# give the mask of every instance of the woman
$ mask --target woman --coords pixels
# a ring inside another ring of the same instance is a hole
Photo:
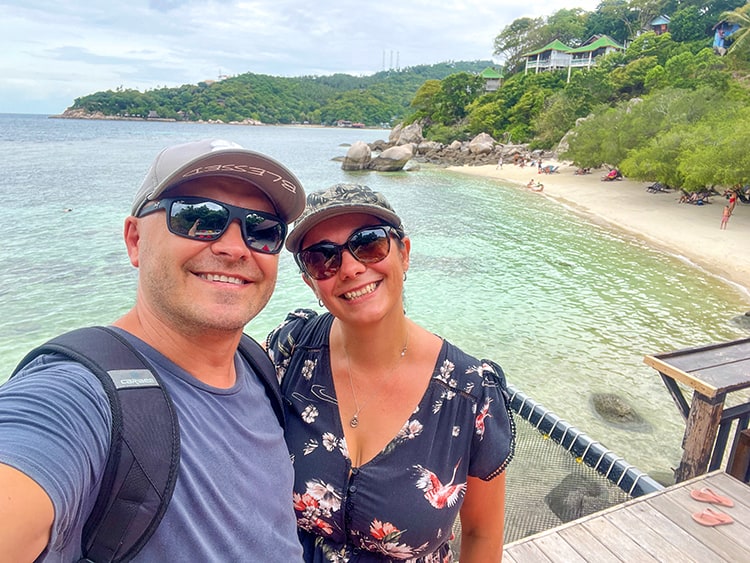
[[[477,360],[405,317],[402,293],[409,265],[410,243],[400,219],[382,195],[362,185],[338,184],[325,191],[309,194],[305,210],[285,243],[302,270],[302,278],[329,312],[320,316],[309,310],[294,311],[269,337],[266,344],[279,375],[287,409],[286,439],[295,465],[294,503],[306,561],[397,561],[451,562],[452,525],[461,510],[461,563],[501,561],[506,468],[513,454],[515,429],[507,407],[503,372],[491,362]]]

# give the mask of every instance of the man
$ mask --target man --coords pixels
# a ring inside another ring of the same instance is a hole
[[[113,325],[156,368],[176,408],[180,429],[180,465],[174,493],[161,523],[136,558],[145,561],[301,561],[291,500],[292,470],[281,428],[261,381],[237,350],[244,326],[266,305],[275,286],[278,258],[287,227],[304,209],[305,195],[297,178],[282,165],[265,156],[224,141],[202,141],[169,147],[157,156],[135,198],[131,215],[125,220],[124,237],[130,261],[139,271],[135,306]],[[81,365],[50,353],[35,360],[0,388],[0,559],[10,561],[74,561],[81,557],[81,534],[98,492],[109,448],[112,420],[108,400],[98,379]]]

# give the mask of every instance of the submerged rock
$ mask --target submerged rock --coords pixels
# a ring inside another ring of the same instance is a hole
[[[594,479],[588,479],[580,475],[569,474],[545,496],[545,502],[558,518],[563,522],[568,522],[607,508],[612,504],[606,487]]]
[[[619,396],[611,393],[594,393],[591,397],[593,407],[597,414],[609,423],[624,428],[633,430],[644,431],[650,430],[651,426],[626,400]]]

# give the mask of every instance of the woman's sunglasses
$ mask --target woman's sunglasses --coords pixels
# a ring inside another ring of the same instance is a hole
[[[192,197],[183,197],[179,198],[163,198],[150,203],[140,211],[138,218],[162,209],[166,210],[167,226],[171,233],[189,239],[203,241],[214,241],[220,239],[234,219],[239,219],[245,243],[249,249],[266,254],[276,254],[280,252],[287,232],[287,227],[284,221],[272,214],[234,206],[208,198]]]
[[[362,228],[356,231],[348,238],[346,242],[340,245],[329,242],[318,243],[304,249],[295,255],[295,259],[301,270],[312,279],[323,280],[330,278],[336,274],[342,265],[342,252],[347,249],[358,262],[365,264],[372,264],[384,260],[390,252],[390,233],[397,230],[390,226],[383,225]]]

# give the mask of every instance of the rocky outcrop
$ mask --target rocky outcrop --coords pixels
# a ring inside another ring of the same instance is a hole
[[[363,170],[367,168],[371,161],[371,156],[372,152],[370,146],[366,143],[362,141],[357,141],[351,145],[347,152],[342,164],[342,169],[350,171],[357,170]]]
[[[530,151],[527,145],[514,145],[499,143],[488,133],[481,133],[468,141],[455,140],[448,145],[433,141],[428,141],[423,138],[421,124],[414,123],[404,127],[401,123],[394,127],[389,136],[388,141],[378,140],[367,145],[372,153],[376,155],[363,166],[363,160],[352,159],[350,163],[348,154],[341,169],[350,170],[359,170],[368,169],[382,171],[402,170],[410,159],[440,166],[473,166],[502,163],[515,163],[540,158],[549,158],[553,155],[540,150]],[[417,166],[412,165],[407,169],[416,170]],[[394,150],[409,147],[398,152]]]
[[[414,153],[414,145],[410,144],[406,144],[398,146],[392,147],[385,150],[373,159],[368,166],[369,169],[379,171],[398,171],[403,169],[406,164],[412,157]]]
[[[394,127],[389,136],[388,142],[390,146],[398,146],[406,144],[413,144],[417,145],[424,140],[421,124],[415,122],[404,127],[403,124],[399,124],[395,127]]]
[[[86,110],[67,108],[62,114],[50,116],[54,118],[69,119],[102,120],[129,121],[147,121],[170,122],[176,121],[175,119],[169,118],[162,118],[151,116],[147,117],[131,116],[120,116],[106,115],[100,111],[90,112]]]

